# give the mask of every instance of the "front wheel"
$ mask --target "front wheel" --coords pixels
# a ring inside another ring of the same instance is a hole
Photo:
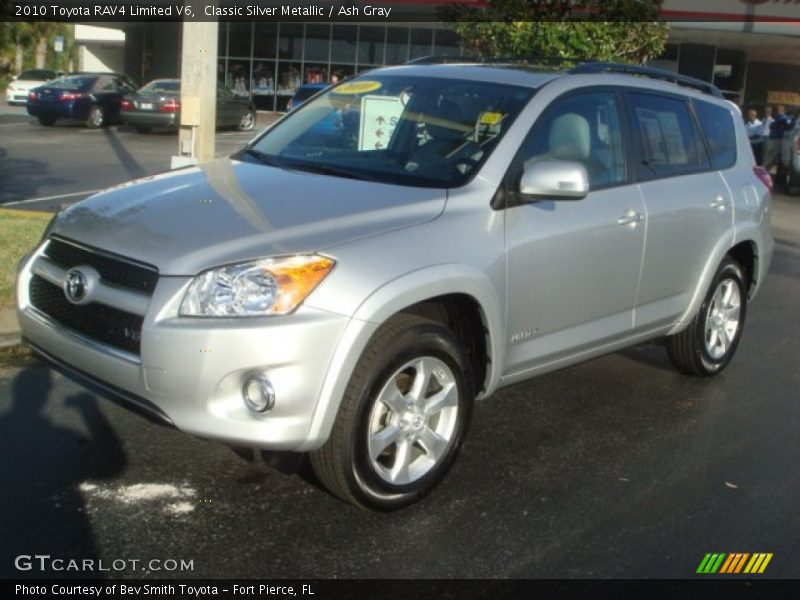
[[[378,331],[357,364],[347,388],[330,437],[324,446],[311,454],[311,464],[320,481],[334,494],[356,505],[383,510],[393,510],[412,504],[430,492],[443,478],[454,461],[468,428],[473,404],[473,387],[469,365],[463,350],[449,330],[438,323],[412,315],[400,315],[387,323]]]
[[[242,115],[238,124],[237,129],[240,131],[250,131],[254,129],[256,122],[256,113],[251,110],[246,110]]]
[[[745,319],[747,298],[746,278],[740,266],[730,258],[726,258],[719,267],[700,309],[688,327],[681,332],[667,338],[667,348],[670,360],[677,369],[687,374],[701,376],[712,376],[723,370],[733,357],[741,337]]]

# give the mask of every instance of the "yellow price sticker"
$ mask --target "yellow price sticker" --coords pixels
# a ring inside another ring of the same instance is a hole
[[[332,92],[338,94],[361,94],[374,91],[382,87],[381,82],[364,80],[365,81],[358,81],[346,82],[333,89]]]
[[[485,112],[480,115],[479,124],[492,126],[497,124],[505,115],[503,113],[493,112]]]

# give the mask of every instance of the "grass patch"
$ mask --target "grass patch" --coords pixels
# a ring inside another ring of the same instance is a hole
[[[38,364],[42,364],[37,358],[31,349],[27,346],[21,344],[8,347],[0,348],[0,367],[24,367]]]
[[[38,243],[47,224],[52,216],[51,214],[31,211],[0,209],[0,310],[11,308],[14,304],[14,288],[17,262]]]

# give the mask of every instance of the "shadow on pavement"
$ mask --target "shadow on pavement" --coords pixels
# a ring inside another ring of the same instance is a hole
[[[144,177],[148,174],[144,168],[138,163],[120,141],[115,132],[108,128],[104,128],[103,132],[112,150],[113,150],[127,174],[132,179],[136,179]]]
[[[0,146],[0,181],[2,181],[2,188],[0,188],[0,204],[8,202],[23,200],[36,197],[38,189],[44,186],[70,185],[74,180],[58,177],[47,177],[48,164],[37,160],[8,158],[8,151]]]
[[[63,407],[48,405],[52,385],[51,372],[39,366],[22,369],[13,381],[10,410],[0,415],[0,480],[3,486],[0,505],[0,577],[92,577],[91,572],[39,570],[39,563],[34,561],[32,570],[15,571],[15,558],[21,555],[48,555],[53,558],[74,559],[99,559],[92,528],[79,487],[80,483],[88,479],[109,478],[121,472],[126,464],[126,458],[116,434],[102,413],[98,410],[94,397],[84,392],[65,398]],[[73,429],[56,424],[52,419],[53,409],[73,411],[79,416],[81,426]]]

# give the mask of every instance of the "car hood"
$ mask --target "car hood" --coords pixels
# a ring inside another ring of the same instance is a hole
[[[405,187],[288,170],[224,158],[204,164],[126,183],[93,196],[66,209],[54,225],[52,232],[78,242],[154,265],[165,275],[193,275],[210,267],[249,259],[318,251],[363,237],[432,220],[443,211],[446,198],[446,190]]]

